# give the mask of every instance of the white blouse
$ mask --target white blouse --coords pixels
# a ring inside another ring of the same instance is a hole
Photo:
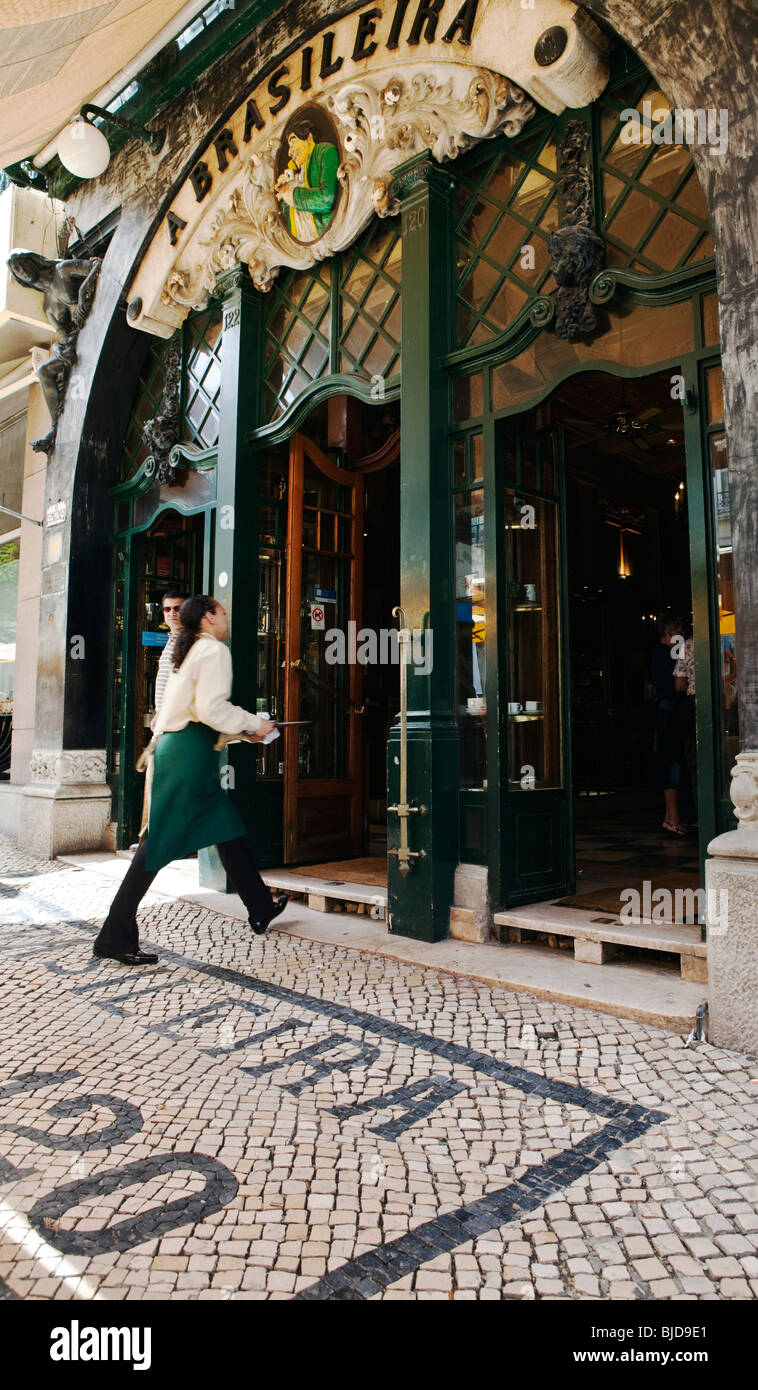
[[[263,721],[255,714],[229,702],[232,680],[232,661],[229,649],[210,634],[202,633],[191,647],[180,668],[169,676],[154,729],[154,739],[164,732],[178,731],[192,721],[202,723],[223,734],[232,735],[259,730]]]

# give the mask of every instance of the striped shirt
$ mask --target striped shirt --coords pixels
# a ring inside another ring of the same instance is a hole
[[[696,692],[695,683],[694,648],[693,638],[687,638],[685,643],[683,656],[678,659],[674,668],[674,677],[683,678],[687,681],[686,691],[687,695],[694,696]]]
[[[154,698],[155,710],[159,713],[169,678],[173,670],[172,657],[176,638],[174,633],[170,633],[168,640],[160,656],[155,685]]]

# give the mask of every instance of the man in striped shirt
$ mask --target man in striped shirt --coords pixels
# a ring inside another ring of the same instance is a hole
[[[169,677],[173,669],[172,659],[176,636],[181,626],[179,614],[186,595],[177,591],[169,591],[163,594],[162,605],[164,620],[169,629],[169,638],[161,653],[155,685],[154,698],[155,714],[151,722],[151,729],[153,729],[159,712]]]
[[[164,620],[169,629],[169,636],[160,656],[154,691],[154,701],[155,711],[150,724],[151,732],[154,728],[169,678],[174,668],[172,659],[176,636],[181,626],[179,614],[183,603],[187,595],[177,590],[169,590],[162,596],[162,609]],[[140,839],[144,833],[147,825],[152,764],[147,771],[140,831]],[[129,847],[136,850],[136,844]]]

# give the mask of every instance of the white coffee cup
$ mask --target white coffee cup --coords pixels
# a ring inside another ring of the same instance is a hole
[[[486,702],[484,697],[476,696],[467,699],[467,710],[470,715],[480,715],[485,713],[486,709]]]
[[[527,701],[525,706],[526,712],[532,714],[541,713],[543,709],[543,701]]]
[[[523,710],[523,704],[516,702],[508,702],[508,714],[520,714]]]

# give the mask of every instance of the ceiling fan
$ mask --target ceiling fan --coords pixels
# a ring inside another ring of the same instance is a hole
[[[651,452],[651,446],[643,433],[651,428],[650,418],[658,413],[654,406],[639,415],[630,409],[622,405],[602,427],[604,432],[621,436],[626,441],[631,443],[646,452]]]

